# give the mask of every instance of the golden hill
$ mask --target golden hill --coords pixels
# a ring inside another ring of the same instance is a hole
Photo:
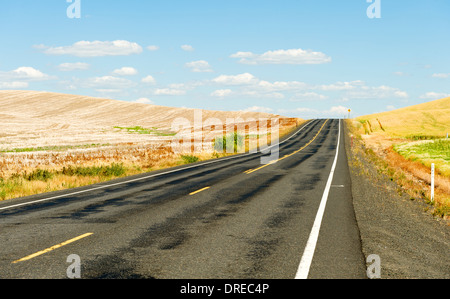
[[[31,91],[0,91],[0,122],[2,126],[0,133],[0,149],[69,145],[102,143],[115,144],[123,142],[144,142],[164,140],[170,139],[170,134],[161,134],[153,136],[140,134],[131,134],[125,130],[116,129],[119,127],[123,128],[139,126],[145,128],[152,128],[161,132],[170,132],[173,120],[181,117],[186,119],[194,126],[194,109],[166,107],[100,98],[56,93]],[[228,118],[254,119],[280,117],[272,114],[256,112],[232,112],[201,110],[203,121],[212,118],[219,119],[224,125]]]
[[[438,100],[432,101],[396,110],[359,117],[357,120],[369,120],[373,131],[383,133],[377,120],[378,119],[385,130],[385,134],[391,137],[402,137],[423,135],[426,136],[445,136],[447,132],[450,133],[450,97]]]

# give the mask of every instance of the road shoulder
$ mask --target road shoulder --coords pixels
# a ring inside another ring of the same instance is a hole
[[[432,216],[426,209],[425,203],[418,201],[411,201],[408,196],[399,194],[397,185],[384,175],[378,172],[375,165],[371,162],[359,140],[350,140],[348,128],[345,124],[346,147],[352,183],[353,203],[361,237],[362,249],[366,258],[370,255],[375,254],[379,256],[381,261],[381,278],[388,279],[441,279],[450,278],[450,227],[446,221]]]

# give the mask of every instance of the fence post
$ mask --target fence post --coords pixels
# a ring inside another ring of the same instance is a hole
[[[434,183],[435,169],[435,165],[433,162],[431,165],[431,201],[434,202]]]

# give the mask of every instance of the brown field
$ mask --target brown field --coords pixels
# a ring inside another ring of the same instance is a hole
[[[2,126],[0,133],[0,200],[2,200],[81,186],[111,179],[117,176],[125,176],[220,157],[228,154],[214,151],[213,145],[215,138],[237,131],[245,137],[245,151],[257,145],[269,143],[277,134],[271,134],[272,125],[281,137],[301,124],[303,120],[283,117],[266,113],[213,111],[166,107],[81,96],[43,92],[25,91],[0,91],[0,122]],[[122,171],[117,175],[68,175],[63,171],[69,167],[80,169],[84,168],[107,167],[112,165],[120,165]],[[173,143],[185,145],[182,152],[174,151]],[[183,126],[175,126],[177,119],[181,119]],[[47,171],[48,177],[44,175],[38,171]],[[39,174],[30,179],[30,174]]]

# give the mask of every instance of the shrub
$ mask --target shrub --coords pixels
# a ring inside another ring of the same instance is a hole
[[[60,174],[71,176],[102,176],[107,177],[114,176],[118,177],[126,173],[126,168],[121,164],[114,163],[109,166],[102,166],[82,167],[78,167],[74,168],[70,166],[66,168],[65,166]]]
[[[32,172],[33,173],[28,174],[25,172],[23,176],[23,178],[29,181],[37,180],[41,181],[45,181],[45,182],[52,178],[54,174],[47,170],[37,169]]]
[[[214,144],[214,149],[218,152],[224,153],[230,151],[230,149],[228,149],[228,145],[233,144],[232,149],[233,153],[236,153],[240,151],[244,145],[244,136],[236,132],[235,133],[227,135],[227,136],[220,137],[216,137]]]
[[[194,163],[199,161],[199,158],[195,156],[187,155],[182,155],[181,157],[184,163],[187,164]]]

